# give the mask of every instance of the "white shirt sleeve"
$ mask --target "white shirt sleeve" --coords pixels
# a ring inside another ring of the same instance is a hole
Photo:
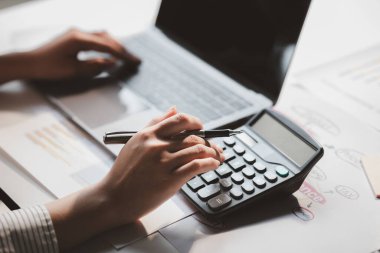
[[[5,213],[0,215],[0,253],[59,253],[58,244],[52,221],[46,207],[42,206],[37,206],[26,209],[22,209]]]

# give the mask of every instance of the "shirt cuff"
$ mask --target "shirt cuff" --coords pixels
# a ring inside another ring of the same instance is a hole
[[[36,252],[37,253],[59,253],[58,243],[52,221],[48,210],[43,206],[36,206],[30,208],[17,210],[12,212],[8,212],[0,215],[0,252],[9,253],[17,252],[24,253]]]

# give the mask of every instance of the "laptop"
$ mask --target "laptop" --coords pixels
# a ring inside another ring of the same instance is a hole
[[[136,73],[109,83],[74,92],[54,92],[49,95],[50,100],[78,125],[101,142],[105,132],[112,131],[137,130],[143,128],[152,118],[162,114],[171,106],[176,105],[178,111],[195,115],[202,120],[206,129],[214,129],[240,121],[272,105],[278,97],[310,4],[310,0],[283,1],[275,0],[187,0],[183,1],[171,0],[162,0],[155,26],[142,33],[122,40],[123,44],[133,53],[143,60]],[[106,146],[113,154],[118,154],[121,146]]]

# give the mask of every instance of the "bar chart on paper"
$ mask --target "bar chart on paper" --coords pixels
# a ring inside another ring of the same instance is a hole
[[[57,197],[61,197],[78,190],[101,179],[107,173],[109,166],[97,156],[92,153],[81,140],[86,138],[73,128],[49,114],[41,114],[16,126],[0,129],[0,138],[2,139],[1,148],[17,163],[51,192]]]

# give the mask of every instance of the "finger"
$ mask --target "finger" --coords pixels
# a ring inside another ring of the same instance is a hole
[[[195,135],[191,135],[181,140],[175,141],[174,141],[170,144],[169,149],[170,152],[175,152],[195,145],[200,144],[210,147],[214,148],[216,150],[220,153],[223,153],[223,149],[218,146],[213,142],[197,136]]]
[[[129,52],[120,42],[115,39],[107,32],[103,31],[104,32],[100,32],[92,33],[103,38],[109,42],[110,43],[114,44],[114,46],[120,48],[124,53],[126,58],[131,61],[137,64],[139,64],[141,63],[141,59]]]
[[[172,116],[176,114],[177,114],[177,110],[175,106],[171,106],[173,107],[170,107],[168,111],[162,116],[160,116],[156,118],[153,119],[148,125],[149,126],[147,127],[152,126]]]
[[[108,69],[114,65],[115,64],[115,60],[110,59],[98,58],[97,59],[93,59],[85,61],[81,61],[77,63],[76,68],[76,76],[85,77],[92,77],[97,75]]]
[[[190,162],[184,165],[173,171],[173,175],[174,174],[180,178],[185,182],[189,180],[193,177],[200,174],[213,170],[217,169],[220,165],[220,162],[216,159],[209,157],[208,158],[198,159],[193,160]]]
[[[134,62],[130,55],[126,53],[126,49],[119,43],[114,43],[116,42],[90,33],[76,32],[74,36],[75,40],[74,40],[77,45],[79,50],[84,51],[92,50],[96,51],[110,54],[117,58],[129,61]]]
[[[205,158],[209,157],[213,158],[217,160],[221,163],[223,158],[223,154],[219,153],[216,149],[200,144],[198,144],[181,150],[171,154],[171,156],[172,166],[176,168],[188,163],[192,161],[192,160]]]
[[[156,131],[157,135],[166,138],[171,137],[180,133],[183,131],[198,130],[202,129],[203,127],[201,121],[197,118],[193,116],[186,114],[182,113],[178,113],[168,118],[157,124],[157,129]]]

